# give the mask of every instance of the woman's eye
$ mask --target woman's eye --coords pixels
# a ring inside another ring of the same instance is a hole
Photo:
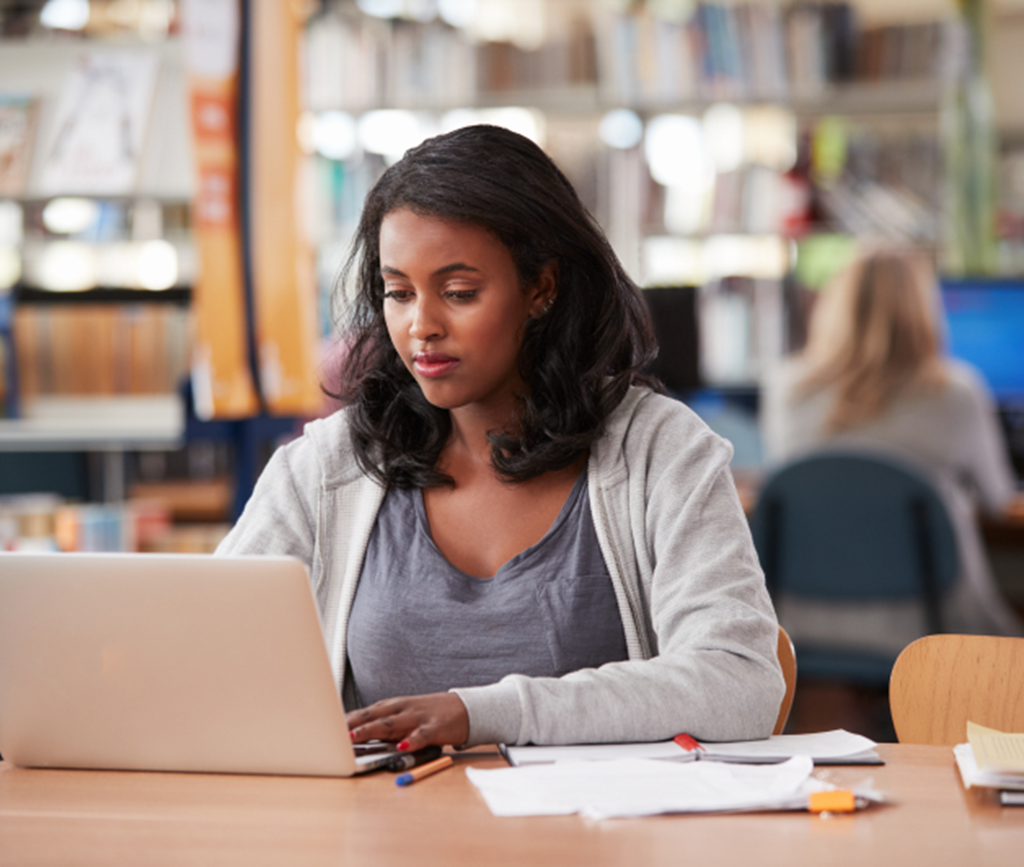
[[[413,293],[411,291],[402,289],[391,289],[384,292],[384,299],[400,302],[406,301],[411,298]]]
[[[445,297],[457,301],[468,301],[472,299],[476,296],[478,290],[474,289],[467,289],[463,290],[450,290],[445,293]]]

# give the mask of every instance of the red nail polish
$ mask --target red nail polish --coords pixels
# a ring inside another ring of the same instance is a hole
[[[410,744],[407,740],[403,740],[397,744],[397,751],[407,752],[410,748]]]
[[[350,738],[353,740],[355,740],[356,735],[354,731],[350,731]]]

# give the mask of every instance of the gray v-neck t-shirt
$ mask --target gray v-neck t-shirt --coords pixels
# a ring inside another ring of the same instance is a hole
[[[610,575],[602,557],[591,513],[584,469],[545,537],[504,564],[492,578],[474,578],[451,565],[433,542],[420,489],[391,489],[386,495],[369,542],[348,625],[347,648],[355,685],[362,705],[395,696],[424,694],[493,683],[512,673],[536,677],[558,677],[577,670],[628,659],[625,636]]]

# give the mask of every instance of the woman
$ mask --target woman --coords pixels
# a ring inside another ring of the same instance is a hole
[[[976,504],[997,515],[1013,496],[1012,477],[991,397],[980,378],[970,366],[945,356],[942,350],[940,308],[934,272],[923,254],[897,250],[879,250],[861,255],[831,283],[813,310],[806,350],[778,370],[767,382],[763,418],[766,451],[771,462],[785,461],[821,447],[881,451],[913,463],[933,480],[946,502],[956,529],[961,561],[960,577],[944,606],[944,622],[949,631],[1022,635],[1021,623],[999,595],[991,577],[975,522]],[[790,599],[780,599],[780,615],[795,641],[825,640],[860,649],[894,654],[925,631],[917,605],[888,603],[835,606]]]
[[[728,468],[730,449],[686,408],[644,386],[640,371],[654,353],[644,302],[566,179],[543,152],[527,139],[500,128],[478,125],[428,140],[386,171],[367,199],[343,283],[354,282],[342,411],[307,426],[303,437],[276,452],[221,553],[293,554],[307,562],[354,741],[382,738],[411,751],[428,744],[609,742],[669,738],[682,731],[707,739],[755,738],[770,734],[784,688],[776,658],[777,625]]]

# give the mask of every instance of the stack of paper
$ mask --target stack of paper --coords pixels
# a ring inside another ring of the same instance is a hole
[[[560,762],[494,770],[467,768],[467,776],[482,794],[493,814],[500,816],[559,815],[577,813],[588,818],[632,817],[681,812],[792,810],[808,809],[812,794],[834,789],[831,785],[811,777],[813,761],[803,755],[778,764],[760,765],[708,762],[683,763],[645,759]],[[883,798],[867,784],[850,795],[850,808]]]
[[[1011,734],[998,731],[968,721],[967,726],[968,743],[955,746],[954,753],[965,787],[969,788],[973,786],[1002,789],[1001,798],[1003,804],[1024,805],[1024,733]]]

